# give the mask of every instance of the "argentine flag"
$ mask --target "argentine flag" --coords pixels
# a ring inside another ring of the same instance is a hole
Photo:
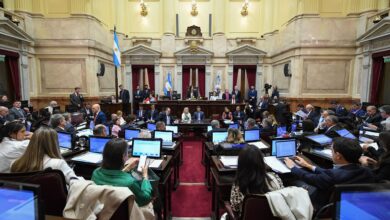
[[[167,95],[168,91],[170,91],[172,89],[172,85],[171,72],[168,72],[167,77],[167,79],[165,83],[164,90],[164,94]]]
[[[118,67],[121,65],[121,55],[119,47],[118,39],[116,33],[115,29],[114,31],[114,35],[113,50],[113,61],[115,66]]]

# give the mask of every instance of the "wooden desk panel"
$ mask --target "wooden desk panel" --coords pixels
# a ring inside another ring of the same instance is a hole
[[[213,114],[221,115],[225,107],[229,107],[230,111],[235,111],[236,106],[240,106],[243,111],[245,104],[231,104],[230,101],[222,100],[215,101],[205,100],[196,100],[192,101],[188,100],[162,100],[155,103],[148,104],[140,103],[139,105],[144,107],[144,109],[150,109],[150,105],[153,104],[155,105],[157,110],[161,111],[167,107],[171,107],[171,114],[180,117],[183,111],[184,107],[188,107],[191,113],[195,112],[197,106],[200,106],[205,115],[206,118],[211,118]]]

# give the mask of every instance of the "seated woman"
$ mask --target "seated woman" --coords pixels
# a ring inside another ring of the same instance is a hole
[[[132,158],[128,159],[128,145],[126,141],[122,139],[111,139],[105,146],[103,153],[103,159],[101,167],[96,169],[93,173],[92,177],[92,181],[99,185],[109,185],[116,186],[129,187],[134,194],[136,203],[141,207],[149,204],[152,198],[152,187],[148,178],[148,166],[142,167],[142,180],[137,180],[128,172],[134,169],[137,165],[139,159]]]
[[[233,118],[233,115],[231,111],[230,111],[228,107],[226,107],[225,106],[224,111],[222,114],[222,119],[225,120],[231,120],[232,122]]]
[[[116,113],[120,122],[120,126],[122,126],[126,124],[126,122],[124,118],[123,117],[123,112],[119,110],[118,109],[117,113]]]
[[[182,114],[181,118],[183,123],[190,123],[191,121],[191,114],[189,112],[189,108],[187,107],[185,107]]]
[[[120,130],[121,132],[120,119],[118,118],[114,118],[113,120],[113,124],[111,132],[112,136],[118,138],[119,136]]]
[[[236,175],[231,191],[230,201],[231,205],[233,211],[241,214],[242,206],[244,199],[245,195],[250,194],[265,194],[265,193],[283,188],[283,182],[276,173],[270,172],[266,172],[266,166],[264,162],[263,155],[260,149],[253,145],[248,145],[240,151],[238,158],[238,163]]]
[[[234,144],[238,144],[243,143],[245,142],[243,138],[243,136],[240,131],[240,130],[233,128],[229,128],[228,130],[228,134],[226,142]]]
[[[216,91],[213,91],[210,97],[211,102],[212,101],[215,101],[219,98]]]
[[[23,155],[29,143],[29,139],[31,138],[32,133],[26,134],[26,130],[24,125],[19,121],[13,121],[8,123],[2,128],[1,132],[0,155],[0,173],[6,173],[10,172],[10,166],[12,162],[18,158]]]
[[[62,157],[59,151],[57,132],[54,129],[46,127],[42,127],[35,131],[35,132],[31,139],[25,152],[20,158],[13,162],[11,168],[11,172],[27,172],[40,171],[49,168],[62,171],[65,177],[66,183],[69,185],[71,179],[77,179],[77,178],[72,168],[69,167],[67,163]]]

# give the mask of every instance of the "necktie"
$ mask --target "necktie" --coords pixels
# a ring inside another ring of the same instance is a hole
[[[142,117],[142,111],[140,109],[139,116],[140,117]]]
[[[238,116],[240,119],[240,112],[238,112]]]
[[[197,113],[198,119],[199,121],[200,119],[200,113],[199,112]]]
[[[171,117],[167,116],[167,124],[170,124],[170,118]]]

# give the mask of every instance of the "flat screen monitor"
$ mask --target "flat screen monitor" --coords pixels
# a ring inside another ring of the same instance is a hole
[[[92,131],[94,128],[94,122],[92,121],[90,121],[89,126],[89,127]]]
[[[111,138],[110,137],[106,137],[90,136],[89,139],[90,152],[97,153],[102,153],[107,142],[111,140]]]
[[[208,125],[207,128],[207,132],[211,131],[212,130],[213,130],[211,125]]]
[[[296,156],[296,152],[297,144],[296,139],[290,138],[286,138],[288,139],[276,139],[272,140],[272,156],[276,156],[277,158],[292,157]]]
[[[125,139],[127,140],[131,140],[131,139],[139,137],[140,131],[139,129],[125,129]]]
[[[220,143],[226,141],[228,134],[228,132],[226,131],[215,131],[213,132],[212,133],[212,142],[215,143]]]
[[[238,129],[239,127],[240,126],[236,123],[232,124],[231,125],[230,123],[229,128],[233,128]]]
[[[332,139],[327,136],[323,134],[321,134],[317,135],[307,136],[305,137],[312,141],[322,146],[326,145],[330,145],[332,143]]]
[[[139,157],[143,155],[144,155],[150,158],[160,158],[161,156],[162,143],[162,139],[148,139],[134,138],[132,141],[132,148],[133,146],[132,152],[132,156],[135,157]]]
[[[69,149],[73,148],[72,147],[72,134],[64,132],[57,132],[58,140],[59,147]]]
[[[107,135],[110,135],[111,134],[111,130],[109,125],[105,125],[105,130]]]
[[[155,131],[156,129],[156,124],[152,123],[147,123],[147,130],[151,131]]]
[[[361,219],[390,219],[390,213],[389,209],[390,205],[390,184],[355,184],[351,185],[336,185],[335,191],[336,203],[336,207],[334,215],[334,219],[344,220]]]
[[[0,181],[0,219],[5,220],[37,220],[44,219],[44,213],[39,201],[39,186],[30,184],[10,182],[4,181]]]
[[[286,126],[281,126],[277,127],[277,137],[283,136],[283,135],[287,133],[287,129]]]
[[[337,130],[336,133],[341,137],[349,138],[350,139],[354,139],[354,140],[357,138],[346,129],[340,129],[342,130]]]
[[[154,138],[159,138],[163,140],[163,142],[172,142],[173,140],[173,132],[171,131],[154,131]]]
[[[244,138],[246,142],[249,141],[256,141],[260,140],[260,130],[258,129],[254,129],[250,130],[245,130],[244,133]]]
[[[166,128],[167,131],[171,131],[175,134],[179,133],[178,132],[178,126],[172,125],[167,125]]]

